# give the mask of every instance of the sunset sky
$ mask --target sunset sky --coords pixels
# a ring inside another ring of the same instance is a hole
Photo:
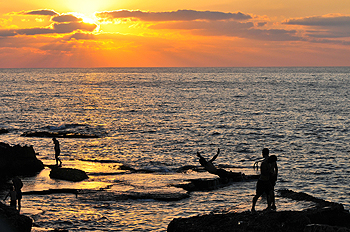
[[[33,0],[29,1],[19,0],[7,1],[1,0],[0,7],[0,68],[79,67],[210,67],[222,66],[229,67],[262,66],[350,66],[350,0],[228,0],[179,0],[175,1],[153,0],[146,1],[140,0]]]

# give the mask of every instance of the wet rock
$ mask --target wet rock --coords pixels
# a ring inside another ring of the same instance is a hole
[[[70,181],[76,182],[88,179],[88,175],[83,171],[78,169],[70,168],[64,168],[53,166],[52,168],[51,166],[50,177],[50,178],[55,179],[65,180]]]
[[[0,179],[4,179],[9,178],[13,176],[20,175],[26,175],[30,176],[35,174],[44,169],[44,165],[41,161],[37,159],[36,154],[32,146],[21,146],[19,145],[11,146],[5,143],[0,143]]]
[[[21,194],[26,195],[44,195],[59,194],[65,193],[66,194],[73,194],[77,195],[81,190],[75,189],[63,188],[65,189],[52,189],[37,191],[32,191],[24,192]]]
[[[100,138],[100,136],[93,134],[85,134],[70,132],[55,132],[39,131],[35,131],[33,132],[25,132],[20,136],[27,137],[35,137],[52,138],[54,137],[59,138]]]
[[[232,179],[212,178],[208,178],[192,179],[187,181],[183,183],[173,185],[176,187],[181,188],[182,188],[188,191],[208,191],[225,187],[233,184],[236,182],[254,180],[252,179],[256,179],[260,176],[256,175],[247,175],[246,174],[245,179]]]
[[[307,194],[301,193],[301,194],[288,190],[288,196],[291,196],[299,198],[304,201],[311,200],[312,202],[316,202],[316,207],[301,211],[261,211],[254,213],[248,212],[237,213],[215,214],[204,215],[187,218],[183,218],[173,219],[168,226],[167,232],[180,232],[208,231],[206,232],[217,231],[224,232],[228,231],[243,232],[247,231],[254,232],[306,232],[341,231],[348,232],[350,229],[350,213],[344,209],[342,205],[337,203],[334,203],[315,198]]]
[[[101,191],[89,192],[80,194],[79,197],[80,200],[91,201],[115,201],[130,200],[128,199],[135,200],[145,200],[150,199],[148,200],[165,201],[177,201],[191,197],[188,192],[174,188],[168,188],[164,189],[146,190],[145,189],[139,190],[133,190],[122,192]]]
[[[338,203],[330,202],[323,199],[317,198],[310,195],[306,193],[300,192],[296,192],[291,190],[285,189],[281,189],[277,191],[277,192],[280,197],[288,198],[294,200],[301,201],[305,201],[312,202],[316,203],[316,208],[320,208],[327,207],[337,208],[341,210],[343,209],[343,205]]]
[[[9,231],[14,232],[30,232],[32,227],[33,222],[32,219],[26,216],[22,215],[19,214],[17,210],[11,207],[7,206],[0,202],[0,231],[4,231],[5,232]]]
[[[242,232],[246,231],[255,232],[297,232],[312,231],[316,228],[308,225],[314,224],[314,217],[316,213],[318,216],[325,217],[326,215],[333,214],[337,215],[338,213],[343,214],[343,219],[341,225],[329,225],[323,222],[326,226],[317,226],[317,228],[327,228],[336,226],[340,228],[349,229],[350,225],[343,220],[350,221],[350,216],[348,212],[335,210],[337,212],[326,210],[321,214],[318,212],[290,211],[282,211],[274,212],[276,211],[252,213],[250,212],[205,215],[187,218],[174,219],[168,226],[167,232],[175,232],[179,231],[183,232],[206,231],[223,231],[221,232],[229,231]],[[322,231],[322,230],[314,230],[316,231]]]
[[[8,133],[10,132],[6,129],[2,128],[0,128],[0,134],[3,134]]]

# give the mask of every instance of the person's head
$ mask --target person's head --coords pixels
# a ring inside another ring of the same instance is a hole
[[[57,140],[54,136],[52,139],[54,142],[57,141]]]
[[[269,163],[273,163],[277,161],[277,156],[275,155],[271,155],[270,157],[269,155],[268,161]]]
[[[262,154],[264,158],[265,158],[269,156],[269,149],[268,148],[264,148],[262,151]]]

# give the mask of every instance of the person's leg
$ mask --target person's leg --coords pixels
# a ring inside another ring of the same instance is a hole
[[[274,188],[271,192],[270,190],[271,202],[271,208],[272,210],[276,210],[275,199]]]
[[[254,197],[253,196],[252,207],[251,211],[254,212],[255,212],[255,209],[256,203],[259,197],[262,195],[263,192],[262,189],[263,191],[262,186],[263,188],[262,183],[259,179],[256,185],[256,193]]]
[[[260,196],[256,195],[253,197],[252,206],[252,207],[251,211],[253,212],[257,211],[255,209],[256,203],[259,197]]]
[[[58,157],[56,153],[55,156],[56,166],[58,166]]]
[[[21,208],[21,199],[18,199],[18,211],[20,214]]]

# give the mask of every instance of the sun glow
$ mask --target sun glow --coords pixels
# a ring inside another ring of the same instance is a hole
[[[81,16],[81,17],[84,23],[95,24],[97,24],[98,20],[97,19],[95,16],[86,16],[85,15]]]
[[[109,1],[103,0],[105,1],[99,0],[101,1],[93,0],[76,0],[72,1],[68,0],[70,1],[66,1],[66,6],[71,9],[70,10],[74,11],[79,12],[86,15],[93,15],[95,12],[105,10],[110,5]]]

